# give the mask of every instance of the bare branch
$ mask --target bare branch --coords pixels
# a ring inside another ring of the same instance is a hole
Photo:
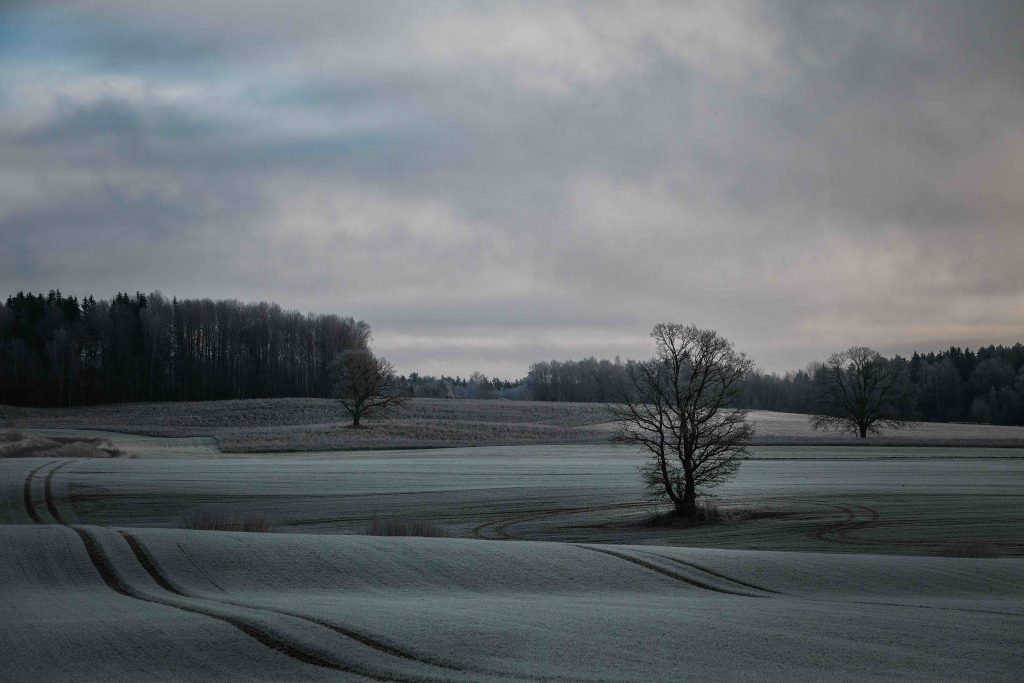
[[[406,397],[400,393],[393,366],[386,359],[376,357],[367,349],[343,351],[334,366],[335,388],[336,394],[343,408],[353,419],[352,427],[361,427],[361,419],[368,414],[381,414],[405,402]]]
[[[743,354],[735,351],[731,343],[713,331],[671,323],[662,323],[654,327],[650,336],[655,340],[656,354],[651,360],[633,365],[629,371],[629,386],[623,387],[621,403],[611,409],[620,424],[618,440],[645,450],[652,459],[641,469],[649,492],[672,502],[680,514],[693,515],[698,489],[718,485],[735,474],[753,433],[746,411],[728,409],[738,394],[739,383],[753,368],[753,362]]]

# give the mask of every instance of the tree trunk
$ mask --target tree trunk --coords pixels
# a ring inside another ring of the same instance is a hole
[[[859,425],[859,437],[862,438],[866,438],[868,428],[866,424],[861,424],[863,425]]]
[[[695,488],[692,477],[687,472],[682,498],[677,507],[678,512],[683,516],[687,518],[692,518],[696,516],[696,497]]]
[[[353,418],[352,427],[360,427],[360,415],[358,411],[353,414]]]

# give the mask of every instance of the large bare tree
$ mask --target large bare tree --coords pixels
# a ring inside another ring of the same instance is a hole
[[[814,429],[833,428],[866,438],[868,433],[878,433],[880,427],[898,429],[906,427],[909,396],[907,370],[905,362],[886,359],[873,349],[855,346],[831,356],[825,363],[812,367],[813,385],[813,405],[815,412],[810,418]]]
[[[406,397],[400,393],[393,365],[382,357],[377,357],[369,349],[353,349],[342,353],[335,364],[334,371],[336,394],[346,412],[352,417],[352,427],[360,427],[362,418],[369,414],[380,413],[404,403]]]
[[[695,517],[698,491],[721,483],[734,475],[754,431],[744,410],[729,409],[737,396],[742,378],[753,370],[754,364],[745,354],[736,351],[730,342],[712,330],[673,323],[660,323],[650,332],[656,346],[656,355],[647,361],[630,365],[627,386],[623,387],[621,403],[611,407],[620,423],[618,441],[641,447],[651,458],[642,470],[648,490],[654,495],[671,501],[677,514],[686,517]]]

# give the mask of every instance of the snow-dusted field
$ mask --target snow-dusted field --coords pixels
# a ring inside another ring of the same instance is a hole
[[[640,459],[625,447],[562,445],[395,451],[344,452],[281,456],[49,460],[33,458],[0,460],[0,481],[5,488],[0,503],[0,522],[19,523],[26,520],[24,488],[49,486],[52,501],[68,521],[86,524],[175,527],[191,513],[211,510],[262,517],[278,530],[336,534],[361,533],[371,520],[391,518],[424,521],[445,527],[455,536],[821,551],[934,554],[960,543],[983,543],[990,555],[1024,555],[1024,451],[1014,449],[758,447],[733,481],[715,491],[726,509],[761,518],[680,529],[646,526],[653,507],[643,498],[637,468]]]
[[[0,584],[4,601],[4,628],[0,629],[3,676],[9,680],[470,680],[857,680],[899,677],[917,680],[1018,680],[1024,659],[1024,560],[967,560],[680,549],[577,544],[209,532],[147,529],[0,525]]]
[[[55,428],[100,430],[168,437],[214,437],[226,452],[412,448],[515,444],[606,444],[615,431],[606,408],[598,404],[529,402],[525,401],[414,399],[385,422],[368,421],[366,429],[351,430],[336,402],[322,399],[269,399],[179,403],[124,404],[64,409],[3,409],[3,414],[20,428]],[[1024,427],[926,423],[916,423],[912,429],[869,437],[866,443],[878,445],[924,445],[1024,447]],[[756,411],[750,414],[757,428],[757,444],[863,445],[854,436],[812,430],[805,415]]]
[[[676,530],[643,525],[652,508],[639,496],[638,457],[623,447],[564,445],[223,456],[211,441],[107,435],[133,457],[101,458],[28,457],[0,459],[0,680],[245,680],[544,681],[905,679],[1018,681],[1024,662],[1024,453],[1020,449],[758,446],[736,480],[719,490],[728,507],[774,515]],[[275,526],[276,534],[175,529],[190,512],[203,509],[260,516]],[[371,519],[402,518],[442,525],[456,538],[402,538],[359,535]],[[929,556],[966,541],[999,559],[965,559]]]

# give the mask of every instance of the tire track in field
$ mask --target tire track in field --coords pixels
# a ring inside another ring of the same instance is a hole
[[[701,572],[717,579],[731,583],[742,588],[746,588],[773,594],[782,595],[786,594],[779,591],[754,584],[742,581],[691,562],[672,557],[660,555],[661,554],[640,551],[647,555],[672,562]]]
[[[67,525],[67,524],[57,507],[52,491],[52,484],[53,478],[57,471],[75,462],[74,460],[66,460],[49,471],[44,480],[44,497],[46,506],[49,512],[58,525]]]
[[[756,598],[763,598],[768,596],[718,587],[664,568],[658,565],[633,556],[623,552],[586,545],[574,544],[576,547],[611,556],[626,561],[690,586],[713,592],[737,596]]]
[[[304,663],[381,681],[449,680],[452,676],[480,674],[520,680],[546,680],[511,675],[496,671],[469,670],[438,660],[418,656],[380,642],[355,631],[303,615],[283,610],[254,607],[240,602],[200,597],[179,589],[158,569],[154,560],[138,539],[124,531],[120,532],[139,564],[162,590],[171,595],[166,598],[147,594],[132,587],[119,575],[109,555],[105,552],[93,533],[82,527],[67,524],[56,505],[52,490],[52,482],[55,472],[77,461],[65,460],[49,471],[44,479],[43,489],[45,504],[56,524],[70,528],[79,536],[92,563],[106,585],[119,594],[146,602],[163,605],[216,619],[234,627],[260,644]],[[331,658],[271,633],[251,620],[219,614],[214,611],[191,605],[184,605],[172,596],[233,606],[257,612],[266,612],[297,619],[320,626],[380,653],[446,671],[444,675],[432,675],[430,671],[413,678],[388,676]],[[47,524],[36,512],[32,497],[31,480],[43,468],[58,461],[50,461],[34,468],[26,478],[23,490],[27,509],[36,523]]]
[[[137,537],[122,529],[120,534],[127,542],[137,560],[156,583],[167,591],[183,597],[201,600],[208,600],[259,611],[264,611],[294,618],[318,625],[387,655],[452,671],[464,672],[468,670],[442,661],[411,654],[403,650],[376,640],[356,631],[342,627],[332,623],[287,610],[277,608],[259,607],[242,602],[221,598],[210,598],[190,592],[175,586],[167,576],[161,572],[154,557]]]
[[[640,507],[648,505],[644,502],[629,502],[627,503],[617,503],[601,506],[569,508],[557,508],[535,511],[528,515],[489,521],[479,525],[470,531],[471,535],[477,538],[488,540],[510,540],[514,538],[506,533],[506,529],[512,525],[547,517],[574,514]],[[483,531],[492,526],[493,537],[484,536]]]
[[[847,525],[836,531],[836,540],[841,543],[874,543],[874,540],[865,540],[861,541],[853,540],[847,540],[847,534],[851,532],[881,526],[880,515],[876,509],[860,505],[852,506],[858,508],[868,515],[869,519],[861,521],[857,521]]]
[[[27,513],[32,521],[37,524],[45,524],[38,514],[33,503],[31,486],[34,477],[41,469],[58,461],[59,460],[52,460],[43,463],[35,467],[27,474],[23,484],[23,504]]]
[[[845,515],[844,519],[838,523],[834,522],[818,527],[812,529],[806,532],[806,537],[813,540],[824,542],[832,540],[824,537],[825,535],[841,528],[855,519],[855,514],[849,507],[843,506],[833,506]]]
[[[306,650],[246,620],[222,615],[212,611],[189,605],[183,605],[177,600],[146,594],[130,586],[117,572],[111,559],[91,532],[82,527],[67,525],[56,507],[52,493],[52,477],[55,472],[74,461],[68,460],[49,471],[44,481],[44,497],[46,505],[57,524],[71,528],[82,541],[91,562],[106,585],[119,594],[145,602],[167,606],[190,613],[202,615],[227,623],[262,645],[304,663],[380,681],[403,681],[407,679],[386,677],[329,659],[318,653]],[[27,510],[35,511],[31,489],[31,478],[40,468],[57,461],[52,461],[34,469],[26,480]],[[186,597],[166,582],[157,581],[157,585],[174,595]],[[46,523],[35,513],[34,518],[42,524]]]
[[[932,541],[914,540],[903,538],[882,539],[866,538],[849,538],[850,533],[887,526],[895,526],[900,523],[895,520],[882,520],[879,512],[875,509],[867,506],[849,504],[834,507],[844,513],[845,517],[841,522],[828,524],[811,530],[806,533],[808,539],[849,545],[895,547],[930,550],[936,547]],[[1005,543],[999,545],[1005,552],[1021,550],[1024,545]],[[831,539],[828,535],[835,535]]]
[[[125,539],[136,558],[155,582],[167,591],[183,597],[200,600],[207,600],[261,612],[266,612],[294,618],[328,629],[338,634],[362,644],[383,654],[399,658],[419,664],[424,664],[453,672],[469,675],[485,675],[519,680],[542,681],[552,680],[569,681],[574,679],[557,678],[559,679],[537,678],[493,670],[461,667],[432,657],[415,654],[372,638],[360,632],[323,620],[297,612],[274,607],[255,606],[245,602],[220,598],[211,598],[191,592],[177,586],[160,570],[155,558],[139,538],[122,529],[119,534]]]
[[[167,606],[186,612],[206,616],[230,625],[262,645],[304,663],[345,673],[357,675],[380,681],[400,681],[405,679],[385,677],[343,664],[316,653],[300,648],[248,621],[224,615],[195,606],[185,605],[175,600],[147,594],[133,588],[118,574],[111,559],[91,532],[82,527],[72,526],[71,528],[81,539],[88,555],[106,585],[119,594],[145,602]]]
[[[878,543],[879,541],[869,539],[865,540],[847,539],[847,535],[851,532],[874,528],[881,526],[885,523],[880,520],[880,515],[877,510],[866,506],[852,504],[848,505],[833,506],[844,514],[844,519],[837,523],[833,522],[810,530],[806,533],[807,538],[818,541],[848,544],[865,544]]]
[[[809,602],[827,604],[850,604],[868,606],[880,606],[913,609],[922,609],[1016,617],[1024,616],[1020,613],[981,609],[976,609],[938,605],[929,605],[879,601],[857,600],[841,600],[817,598],[797,595],[792,595],[741,581],[689,562],[652,553],[644,553],[649,555],[694,568],[720,579],[745,587]]]

